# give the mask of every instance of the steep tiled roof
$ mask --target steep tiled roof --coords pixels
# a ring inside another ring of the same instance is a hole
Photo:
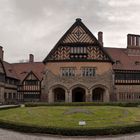
[[[18,77],[21,81],[25,79],[24,78],[28,75],[28,73],[32,71],[38,78],[40,80],[42,80],[43,75],[44,65],[42,62],[31,62],[33,63],[27,62],[29,63],[16,63],[12,64],[13,67]]]
[[[120,70],[140,70],[140,55],[128,55],[127,50],[126,48],[105,48],[106,50],[116,63],[114,63],[113,68],[113,69]]]
[[[18,77],[13,67],[10,63],[4,61],[2,62],[6,73],[6,76],[11,78],[18,79]]]

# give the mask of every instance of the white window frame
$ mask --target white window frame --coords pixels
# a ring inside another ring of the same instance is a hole
[[[96,73],[96,68],[94,67],[82,67],[81,70],[81,76],[84,77],[94,77]]]
[[[76,68],[74,67],[62,67],[60,71],[61,72],[61,76],[68,77],[75,76],[75,74]]]

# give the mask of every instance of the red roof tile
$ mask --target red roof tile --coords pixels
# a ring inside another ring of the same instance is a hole
[[[24,80],[24,79],[28,74],[28,73],[32,71],[38,78],[40,80],[42,80],[43,75],[44,65],[42,62],[35,62],[29,63],[30,62],[26,63],[16,63],[12,64],[13,68],[14,68],[16,73],[17,73],[18,78],[22,81]]]
[[[118,64],[114,63],[113,68],[113,69],[120,70],[140,70],[140,63],[138,64],[136,64],[136,62],[140,62],[140,55],[128,55],[127,50],[128,49],[122,48],[105,48],[105,49],[113,59],[114,61],[114,62],[118,61],[119,62],[120,60],[120,63],[116,63]]]
[[[6,76],[9,77],[16,79],[18,79],[17,75],[13,67],[10,63],[3,61],[3,65],[6,73]]]

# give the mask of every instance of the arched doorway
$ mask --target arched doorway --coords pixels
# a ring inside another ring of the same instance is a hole
[[[95,102],[103,102],[104,100],[104,96],[105,90],[102,88],[98,87],[98,88],[93,89],[92,94],[92,101]]]
[[[78,87],[76,89],[75,87],[72,91],[72,102],[85,102],[85,89]]]
[[[53,90],[54,96],[54,102],[65,102],[65,90],[62,88],[56,88]]]

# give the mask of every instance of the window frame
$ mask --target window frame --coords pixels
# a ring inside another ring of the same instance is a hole
[[[76,67],[61,67],[60,70],[60,75],[63,77],[72,77],[76,76]]]
[[[94,77],[96,74],[96,67],[82,67],[81,70],[81,76],[84,77]]]

